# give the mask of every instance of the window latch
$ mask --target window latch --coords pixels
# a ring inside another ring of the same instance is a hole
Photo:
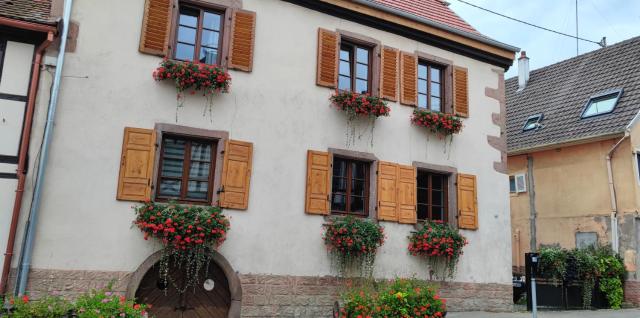
[[[224,186],[222,186],[218,189],[216,193],[219,194],[223,192],[225,192]]]

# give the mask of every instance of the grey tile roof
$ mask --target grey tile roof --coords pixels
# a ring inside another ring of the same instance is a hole
[[[0,16],[5,17],[32,22],[50,24],[53,22],[50,18],[51,12],[51,0],[0,0]]]
[[[532,71],[526,88],[518,93],[518,77],[506,79],[507,131],[508,152],[512,153],[538,147],[622,132],[640,109],[640,36]],[[617,88],[623,88],[623,93],[612,113],[582,119],[581,114],[590,96]],[[528,116],[543,113],[542,128],[535,130],[521,131]]]

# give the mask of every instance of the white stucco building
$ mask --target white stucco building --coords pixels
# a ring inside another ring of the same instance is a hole
[[[143,240],[139,230],[131,226],[135,200],[175,197],[198,204],[218,204],[223,179],[227,177],[225,214],[231,218],[231,229],[215,260],[223,302],[206,305],[190,304],[184,313],[200,306],[217,308],[219,316],[290,316],[313,317],[330,315],[338,285],[322,240],[322,226],[328,216],[342,211],[378,220],[388,235],[376,258],[374,274],[378,278],[409,277],[430,278],[427,264],[407,252],[407,237],[415,227],[415,219],[436,218],[458,226],[469,241],[453,281],[441,285],[451,311],[473,309],[507,310],[511,300],[511,241],[504,129],[504,72],[511,64],[516,48],[491,40],[474,30],[440,1],[402,1],[282,0],[133,0],[102,1],[76,0],[70,18],[74,24],[73,47],[66,53],[54,126],[42,192],[27,291],[35,294],[51,291],[75,293],[117,280],[116,288],[132,296],[148,285],[159,244]],[[166,54],[171,59],[195,59],[227,66],[232,77],[231,92],[214,97],[211,114],[201,94],[187,95],[183,106],[176,109],[176,88],[169,82],[155,82],[151,75]],[[414,168],[417,178],[409,221],[400,222],[397,213],[381,217],[377,172],[380,161]],[[36,170],[49,97],[52,65],[41,74],[29,151],[29,165],[11,269],[19,268],[20,247],[30,209]],[[337,86],[387,97],[391,116],[377,119],[373,131],[366,120],[355,121],[355,138],[348,143],[346,115],[330,106],[329,99]],[[411,124],[409,119],[416,106],[461,115],[464,128],[449,141]],[[327,206],[318,208],[309,196],[308,154],[310,150],[334,161],[325,171],[332,182],[318,194],[327,196]],[[5,242],[12,205],[15,181],[0,179],[1,244]],[[128,170],[126,150],[140,146],[141,170]],[[17,48],[7,44],[0,93],[6,88],[7,61]],[[0,150],[21,137],[5,134],[1,123]],[[165,148],[178,151],[177,172],[167,163],[173,159]],[[460,198],[457,180],[466,180],[469,191]],[[348,189],[342,189],[336,178],[357,175],[350,178]],[[185,155],[187,148],[203,157],[198,161]],[[47,55],[55,57],[55,49],[49,49]],[[19,59],[32,59],[24,53]]]

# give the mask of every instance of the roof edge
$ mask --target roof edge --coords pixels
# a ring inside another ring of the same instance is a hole
[[[548,150],[560,147],[564,147],[584,144],[623,136],[625,133],[626,129],[622,129],[624,130],[619,131],[590,136],[571,139],[562,142],[554,143],[550,143],[538,145],[532,147],[522,148],[511,151],[507,151],[508,156],[520,155],[528,153]]]
[[[382,11],[389,13],[422,23],[432,27],[442,29],[446,31],[481,42],[488,45],[514,52],[519,52],[520,48],[480,35],[449,26],[448,25],[414,15],[398,9],[392,8],[383,4],[377,3],[370,0],[352,0],[353,2],[367,6]]]

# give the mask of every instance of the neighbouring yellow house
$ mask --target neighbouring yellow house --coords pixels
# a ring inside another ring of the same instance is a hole
[[[640,127],[638,117],[640,106],[640,36],[530,72],[525,52],[519,57],[519,76],[506,80],[508,168],[511,194],[512,246],[514,273],[523,272],[525,253],[543,245],[558,245],[564,248],[571,248],[598,244],[609,245],[623,257],[629,274],[625,294],[626,300],[635,303],[640,302],[640,282],[636,265],[640,235],[639,211],[640,207]]]

